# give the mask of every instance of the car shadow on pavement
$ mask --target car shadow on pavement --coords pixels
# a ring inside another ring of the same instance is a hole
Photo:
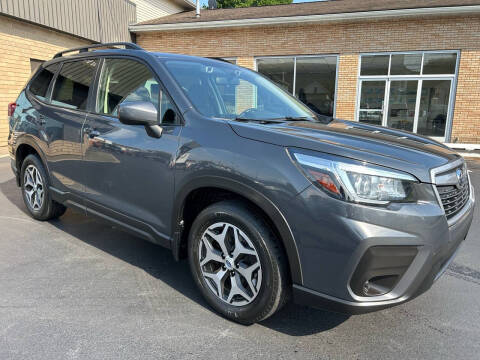
[[[16,208],[23,212],[26,215],[30,217],[27,209],[24,204],[22,197],[20,188],[18,187],[14,178],[13,178],[5,182],[0,183],[0,190],[9,202],[13,204]]]
[[[102,221],[88,217],[76,211],[68,210],[60,219],[50,221],[49,224],[79,240],[145,271],[203,307],[211,309],[201,295],[191,277],[187,261],[175,262],[170,250],[133,236],[114,227]],[[291,302],[275,315],[260,323],[260,325],[291,336],[302,336],[315,334],[335,327],[347,320],[349,316],[296,305]],[[22,199],[20,189],[16,186],[15,179],[0,184],[0,190],[10,202],[24,213],[28,214]]]

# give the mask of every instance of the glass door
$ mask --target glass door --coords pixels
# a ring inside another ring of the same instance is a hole
[[[358,121],[382,126],[383,122],[386,90],[387,80],[362,80],[360,84],[360,99],[358,115]]]
[[[416,131],[418,134],[438,138],[443,141],[446,131],[446,126],[449,113],[450,93],[451,95],[452,80],[448,79],[436,79],[432,80],[422,80],[419,109]]]
[[[409,77],[405,79],[397,79],[393,78],[381,79],[361,79],[360,84],[360,96],[358,106],[358,121],[413,132],[422,135],[432,137],[439,141],[444,141],[447,130],[448,120],[450,116],[451,98],[453,82],[451,78],[431,78]]]
[[[419,80],[391,80],[389,85],[390,91],[389,89],[388,109],[385,126],[397,129],[413,132],[416,115],[416,106]]]

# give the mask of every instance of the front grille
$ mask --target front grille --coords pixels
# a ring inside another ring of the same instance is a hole
[[[437,189],[444,208],[447,219],[449,219],[456,215],[465,205],[468,201],[470,192],[468,179],[466,176],[456,185],[437,185]]]

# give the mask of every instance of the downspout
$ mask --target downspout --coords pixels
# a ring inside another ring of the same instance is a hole
[[[200,17],[200,0],[196,0],[196,17]]]

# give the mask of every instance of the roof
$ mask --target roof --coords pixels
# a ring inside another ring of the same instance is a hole
[[[202,23],[221,22],[238,22],[242,20],[263,19],[280,18],[285,19],[289,17],[316,16],[332,16],[335,14],[350,14],[383,12],[399,10],[430,9],[444,9],[446,10],[461,7],[472,7],[480,4],[480,0],[361,0],[331,0],[329,1],[322,1],[269,6],[240,8],[218,9],[210,10],[202,9],[200,18],[195,16],[195,11],[187,11],[147,21],[131,26],[131,31],[139,30],[148,31],[149,25],[153,25],[152,28],[156,25],[179,24],[188,24],[202,26]]]

